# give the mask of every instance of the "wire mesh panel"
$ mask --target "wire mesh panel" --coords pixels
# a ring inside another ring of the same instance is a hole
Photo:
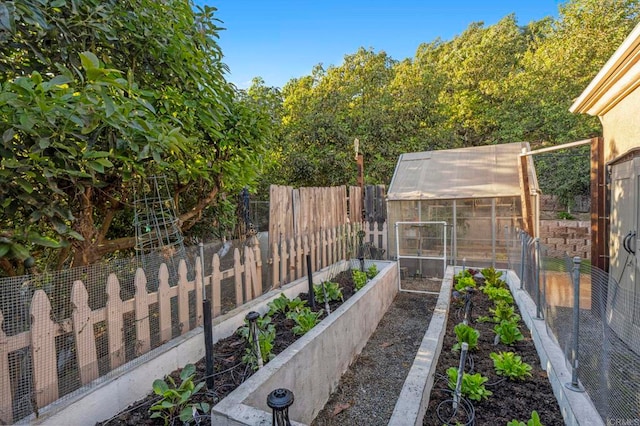
[[[447,244],[447,223],[443,221],[436,222],[397,222],[395,227],[397,260],[400,270],[399,287],[401,291],[428,293],[439,293],[439,280],[443,277],[446,266],[448,249]]]
[[[640,415],[640,353],[628,342],[640,342],[640,334],[633,322],[637,313],[632,301],[639,296],[637,288],[621,286],[617,278],[591,265],[589,259],[574,258],[567,255],[558,256],[555,249],[540,245],[536,250],[536,240],[525,233],[513,233],[514,240],[508,253],[510,263],[521,280],[521,284],[531,297],[545,321],[549,335],[556,340],[565,355],[567,367],[574,370],[579,383],[588,394],[606,424],[635,424]],[[572,358],[576,348],[577,364]]]

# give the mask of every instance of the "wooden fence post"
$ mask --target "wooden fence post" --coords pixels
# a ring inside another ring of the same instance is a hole
[[[123,337],[123,310],[124,304],[120,297],[120,285],[117,277],[113,272],[108,276],[106,292],[108,298],[106,308],[106,314],[108,337],[108,342],[110,365],[110,369],[113,370],[125,363],[125,351]]]
[[[259,293],[261,296],[263,287],[262,278],[262,260],[259,239],[254,235],[251,239],[251,244],[253,248],[256,270],[256,274],[259,281]]]
[[[212,288],[211,289],[212,293],[213,317],[219,316],[221,312],[221,281],[220,264],[220,260],[217,253],[213,255],[212,264],[211,284]]]
[[[304,251],[302,245],[302,240],[300,235],[297,235],[296,240],[296,279],[300,278],[305,275],[303,273],[303,267],[302,269],[303,264],[302,260],[304,256]]]
[[[272,245],[272,288],[279,288],[280,257],[279,258],[278,244],[274,242]]]
[[[309,252],[311,260],[311,269],[313,273],[317,270],[316,253],[315,235],[313,232],[310,235],[309,250]]]
[[[4,320],[1,310],[0,312],[0,422],[7,424],[13,424],[13,418],[12,395],[9,370],[8,356],[9,356],[7,336],[3,330],[3,324]]]
[[[56,353],[55,336],[58,326],[55,322],[51,320],[51,304],[44,290],[35,290],[32,302],[30,313],[32,319],[31,330],[31,350],[33,366],[33,379],[34,391],[37,407],[42,408],[54,401],[58,399],[57,355]]]
[[[288,274],[288,270],[287,265],[289,256],[287,250],[287,240],[283,238],[280,243],[280,277],[279,288],[283,284],[287,282]]]
[[[298,278],[296,275],[296,255],[295,238],[289,238],[289,252],[288,257],[289,261],[288,264],[289,282],[291,282]]]
[[[179,263],[178,272],[178,318],[180,330],[180,334],[183,334],[190,330],[189,317],[189,288],[187,274],[187,268],[185,260],[181,259]]]
[[[76,353],[81,384],[85,385],[98,378],[99,374],[97,356],[96,342],[94,332],[94,325],[91,316],[91,310],[88,303],[88,294],[83,282],[78,280],[74,282],[71,293],[71,300],[73,305],[72,318],[73,328],[75,339]]]
[[[236,307],[242,305],[243,301],[242,275],[242,266],[241,262],[239,249],[235,247],[234,252],[234,273],[235,289]]]
[[[202,289],[204,285],[203,280],[203,272],[202,268],[203,262],[200,258],[200,256],[196,256],[195,273],[195,283],[194,287],[195,295],[196,303],[195,301],[196,317],[196,326],[199,326],[203,324],[203,294]],[[207,279],[205,276],[205,283]]]
[[[147,284],[147,280],[144,271],[139,267],[136,272],[134,281],[135,291],[134,301],[135,309],[135,320],[136,338],[135,353],[137,357],[149,351],[151,346],[150,337],[149,310],[149,299],[146,286]]]
[[[161,344],[165,343],[171,339],[173,332],[172,328],[171,311],[170,296],[169,275],[167,265],[162,263],[159,269],[159,286],[157,291],[160,335],[160,342]]]

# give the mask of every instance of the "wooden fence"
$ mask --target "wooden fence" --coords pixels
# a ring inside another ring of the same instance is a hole
[[[173,330],[178,329],[180,335],[190,330],[191,324],[202,325],[202,271],[200,259],[196,258],[195,280],[189,282],[185,260],[180,261],[177,282],[171,287],[167,266],[162,263],[159,273],[159,284],[157,291],[149,292],[147,288],[147,277],[142,269],[137,269],[134,281],[135,296],[128,300],[121,300],[119,279],[115,274],[108,275],[106,286],[107,301],[103,308],[91,311],[87,289],[82,281],[74,281],[70,296],[73,307],[71,317],[58,322],[51,320],[52,305],[44,290],[36,290],[31,301],[31,330],[8,336],[3,330],[4,317],[0,311],[0,423],[11,424],[15,420],[13,415],[15,383],[12,387],[11,378],[18,376],[10,371],[9,359],[12,352],[29,349],[32,359],[32,401],[35,411],[59,399],[60,387],[55,338],[70,333],[74,336],[74,352],[77,363],[77,376],[80,385],[86,385],[99,377],[97,337],[93,327],[97,324],[104,324],[108,342],[108,372],[126,363],[126,349],[125,314],[134,316],[135,358],[152,350],[152,326],[150,320],[150,307],[157,304],[159,342],[155,346],[165,343],[173,337]],[[351,256],[361,224],[342,224],[336,227],[274,243],[272,248],[273,256],[268,262],[272,270],[272,286],[276,287],[306,275],[305,255],[310,253],[312,272]],[[212,299],[212,313],[214,317],[221,314],[222,302],[222,280],[233,278],[236,307],[262,294],[261,270],[263,263],[256,238],[251,245],[245,246],[242,253],[237,247],[234,251],[234,266],[220,271],[220,258],[216,253],[211,258],[212,274],[203,278]],[[190,312],[190,293],[195,299],[195,312]],[[172,299],[177,299],[177,315],[171,311]],[[195,321],[190,320],[195,314]]]
[[[363,198],[361,188],[353,186],[349,188],[348,195],[346,186],[315,188],[316,187],[294,189],[293,187],[272,185],[270,189],[269,228],[269,241],[270,245],[295,238],[299,235],[311,235],[349,223],[362,222]]]

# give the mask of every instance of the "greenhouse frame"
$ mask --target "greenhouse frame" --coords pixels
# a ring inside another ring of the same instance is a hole
[[[527,142],[402,154],[399,159],[387,194],[389,257],[400,261],[401,273],[413,276],[441,276],[446,265],[462,265],[505,267],[507,259],[506,249],[514,240],[514,232],[531,227],[532,234],[537,235],[538,201],[539,193],[535,171],[531,157],[521,154],[531,151]]]

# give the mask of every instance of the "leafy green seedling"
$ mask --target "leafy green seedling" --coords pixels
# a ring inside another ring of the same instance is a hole
[[[271,301],[267,305],[269,309],[268,314],[269,316],[273,316],[279,314],[285,315],[287,310],[288,305],[290,301],[287,296],[282,292],[279,297]]]
[[[288,314],[288,318],[293,319],[296,324],[291,331],[296,335],[304,335],[314,327],[320,322],[320,317],[323,313],[322,309],[321,311],[315,312],[311,311],[309,307],[303,309],[298,312],[291,312]]]
[[[366,273],[359,270],[354,269],[353,271],[352,269],[352,277],[354,282],[354,286],[356,290],[357,291],[364,287],[366,285],[367,281],[367,275]]]
[[[492,392],[486,389],[484,385],[488,380],[488,378],[478,373],[473,374],[463,373],[461,385],[461,394],[472,400],[479,401],[488,398],[488,396],[492,395]],[[446,372],[449,379],[448,384],[449,388],[455,390],[457,381],[458,371],[456,367],[449,367]]]
[[[465,291],[467,287],[475,288],[476,287],[476,283],[473,277],[463,277],[459,279],[458,279],[455,285],[455,289],[460,292],[464,292]]]
[[[484,294],[491,300],[497,304],[502,303],[509,305],[513,304],[514,302],[513,296],[509,290],[505,288],[491,287],[485,286],[483,289]]]
[[[505,320],[499,324],[494,327],[494,331],[499,338],[500,342],[507,345],[513,345],[515,342],[523,340],[524,338],[518,326],[515,322]]]
[[[493,352],[490,355],[494,362],[494,367],[498,375],[504,376],[512,380],[518,379],[523,380],[527,377],[531,377],[532,366],[522,361],[521,357],[512,352],[503,352],[497,353]]]
[[[179,387],[171,376],[167,376],[166,380],[156,379],[153,383],[153,390],[155,394],[161,396],[160,400],[150,407],[151,414],[150,418],[162,418],[165,425],[171,424],[176,416],[184,423],[190,422],[194,417],[194,413],[202,412],[207,413],[210,405],[204,402],[192,404],[189,403],[191,396],[197,393],[204,386],[204,382],[194,384],[193,379],[195,375],[195,366],[192,364],[188,364],[180,371],[180,378],[181,382]]]
[[[521,319],[519,315],[515,313],[515,309],[513,305],[508,304],[504,302],[497,302],[496,307],[488,310],[493,314],[493,322],[498,323],[504,321],[508,321],[516,323]]]
[[[342,291],[338,283],[329,281],[324,282],[326,295],[329,302],[334,301],[343,300],[343,296]],[[316,302],[320,303],[324,303],[325,299],[321,283],[317,285],[314,285],[314,294]]]
[[[507,423],[507,426],[543,426],[540,420],[538,413],[534,410],[531,415],[531,417],[527,422],[526,424],[523,422],[517,420],[513,420]]]
[[[478,339],[480,334],[479,331],[470,326],[463,323],[459,323],[454,327],[454,331],[457,337],[457,343],[453,346],[452,350],[457,351],[461,349],[463,341],[469,345],[469,350],[473,350],[477,347]]]
[[[378,274],[378,270],[376,265],[372,263],[366,271],[366,275],[368,279],[372,279]]]

